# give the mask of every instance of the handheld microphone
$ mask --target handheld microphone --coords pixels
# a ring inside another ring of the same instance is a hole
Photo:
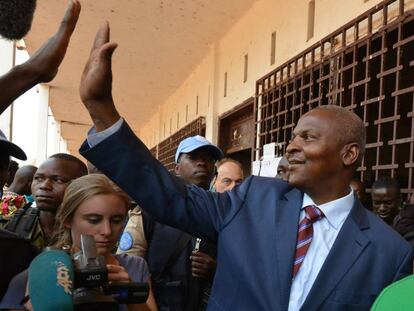
[[[47,250],[34,258],[28,269],[28,283],[30,300],[34,310],[49,311],[73,311],[72,292],[73,292],[74,270],[71,258],[66,252],[57,250]]]

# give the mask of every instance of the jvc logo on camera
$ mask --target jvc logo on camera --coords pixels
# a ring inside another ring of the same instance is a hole
[[[101,279],[101,275],[97,274],[95,275],[90,275],[85,279],[88,281],[100,281]]]

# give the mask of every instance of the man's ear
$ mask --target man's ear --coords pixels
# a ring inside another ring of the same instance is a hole
[[[218,177],[217,172],[215,172],[214,176],[210,183],[212,186],[216,186],[215,185],[217,181],[217,175]]]
[[[350,143],[345,145],[342,149],[342,160],[344,165],[347,166],[352,166],[356,164],[357,164],[360,153],[360,148],[358,144],[356,143]]]
[[[175,174],[178,176],[180,176],[180,164],[178,163],[176,163],[174,169]]]

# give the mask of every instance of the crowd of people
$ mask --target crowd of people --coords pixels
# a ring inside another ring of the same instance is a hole
[[[392,305],[393,310],[409,310],[414,307],[414,299],[405,293],[413,290],[414,196],[403,201],[397,179],[383,176],[372,184],[370,198],[365,191],[365,184],[353,178],[365,152],[366,135],[364,123],[356,114],[344,108],[332,105],[317,107],[300,117],[274,178],[251,176],[245,178],[242,165],[235,159],[225,158],[221,149],[201,136],[188,137],[180,142],[176,151],[174,173],[170,173],[150,152],[119,114],[112,96],[112,55],[118,45],[110,41],[109,24],[105,22],[97,33],[80,82],[80,97],[94,124],[80,149],[80,154],[88,161],[88,165],[75,156],[60,153],[51,156],[38,166],[16,166],[9,157],[26,160],[25,152],[0,133],[0,187],[2,191],[0,217],[0,310],[52,310],[48,301],[39,302],[30,286],[33,276],[29,264],[41,251],[47,252],[50,248],[76,254],[82,248],[81,235],[93,236],[98,256],[104,257],[108,283],[149,283],[149,290],[146,302],[119,304],[119,310],[342,310],[388,310],[384,306]],[[79,0],[71,0],[57,32],[26,62],[0,77],[0,111],[4,111],[10,103],[33,85],[53,79],[64,56],[81,10]],[[15,39],[29,31],[35,1],[28,1],[12,10],[1,10],[6,0],[0,3],[0,35]],[[16,17],[7,14],[27,12],[18,16],[26,21],[20,29],[6,23]],[[63,310],[67,308],[53,304],[53,308]]]

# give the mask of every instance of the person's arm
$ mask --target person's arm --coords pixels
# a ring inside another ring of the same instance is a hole
[[[57,32],[47,41],[31,56],[29,60],[22,64],[14,67],[7,73],[0,77],[0,113],[7,109],[10,104],[21,95],[37,84],[51,81],[56,76],[59,67],[64,57],[72,34],[75,28],[80,12],[81,6],[78,0],[70,0],[63,19]]]
[[[135,135],[124,121],[119,129],[92,147],[86,142],[80,147],[80,153],[131,196],[136,202],[156,220],[211,241],[216,241],[218,232],[232,220],[243,204],[245,195],[250,183],[246,182],[239,190],[223,194],[211,193],[195,186],[187,187],[182,180],[170,174],[160,162],[154,158],[144,144]],[[90,55],[81,78],[80,89],[80,96],[82,101],[89,113],[94,124],[97,133],[109,130],[119,121],[120,116],[115,106],[112,96],[112,78],[111,63],[112,55],[117,45],[109,41],[109,26],[106,22],[98,31]]]
[[[394,276],[393,282],[397,281],[411,274],[413,274],[413,267],[414,253],[414,249],[411,247],[412,248],[408,249],[400,264],[399,268]]]
[[[96,132],[100,132],[110,127],[121,118],[114,104],[112,96],[112,74],[111,65],[112,55],[117,46],[116,43],[109,42],[109,25],[106,21],[98,31],[93,44],[92,49],[81,78],[80,88],[79,92],[82,101],[89,113],[94,124]]]
[[[125,228],[118,247],[117,254],[123,254],[121,253],[136,255],[145,258],[148,246],[145,236],[143,224],[142,210],[138,207],[135,207],[131,212],[128,222]]]

